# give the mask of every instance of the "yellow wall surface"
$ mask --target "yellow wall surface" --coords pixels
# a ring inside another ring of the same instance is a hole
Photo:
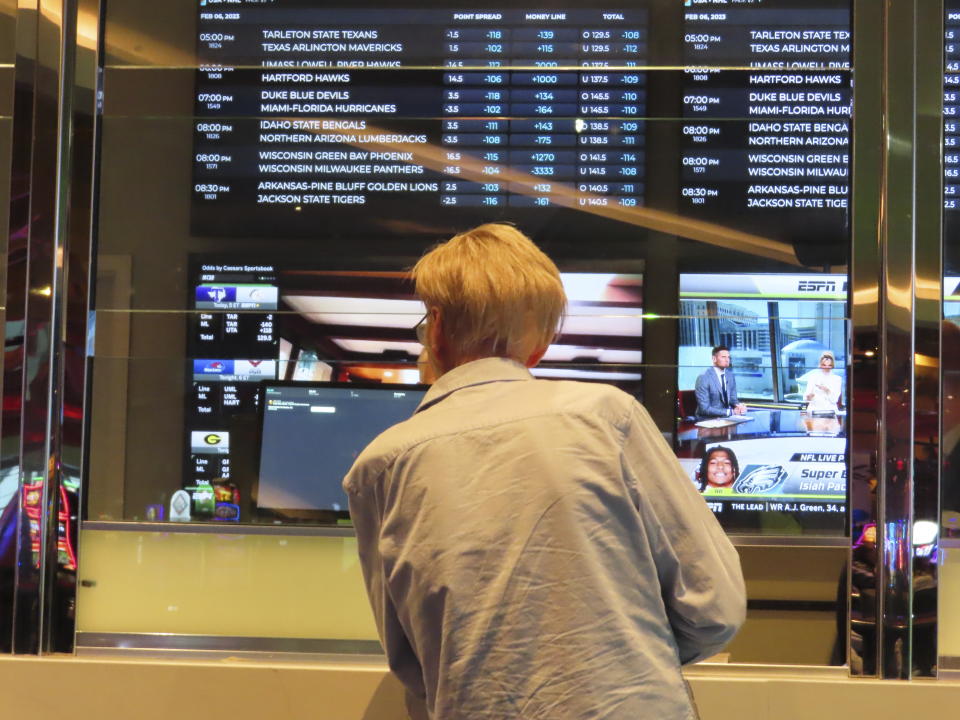
[[[377,641],[377,633],[364,588],[354,537],[237,534],[238,527],[224,533],[82,530],[80,544],[82,558],[77,608],[77,630],[81,633],[129,633]],[[728,650],[731,662],[803,665],[826,665],[836,638],[836,618],[832,612],[754,610]],[[840,549],[813,549],[740,547],[750,598],[764,600],[832,600],[836,595],[836,581],[845,553]]]
[[[355,538],[268,535],[84,530],[79,541],[83,558],[77,604],[77,632],[168,633],[205,635],[352,640],[377,640],[376,630],[363,585]]]
[[[958,600],[960,600],[960,547],[940,547],[939,552],[939,582],[938,651],[939,656],[960,657],[960,612],[958,612]]]

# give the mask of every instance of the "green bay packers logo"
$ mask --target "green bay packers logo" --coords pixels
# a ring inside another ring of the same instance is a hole
[[[223,440],[222,436],[216,433],[207,433],[203,439],[204,443],[211,446],[215,446],[220,444]]]

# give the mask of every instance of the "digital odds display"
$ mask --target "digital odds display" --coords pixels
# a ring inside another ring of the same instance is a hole
[[[848,498],[847,463],[846,301],[847,281],[846,275],[729,275],[689,274],[680,276],[681,312],[678,359],[678,407],[677,452],[681,462],[725,529],[731,532],[794,535],[843,535]]]
[[[957,239],[960,235],[960,2],[956,0],[946,0],[945,4],[944,75],[944,101],[943,106],[944,122],[943,155],[944,175],[944,258],[947,272],[960,272],[960,259],[957,255]]]
[[[420,223],[443,230],[501,218],[522,222],[562,210],[598,215],[632,226],[640,208],[658,208],[795,243],[828,241],[845,248],[848,224],[851,102],[850,0],[618,2],[596,6],[571,3],[474,7],[463,2],[412,6],[360,3],[334,8],[303,0],[202,0],[199,10],[194,142],[193,229],[196,234],[294,237],[315,234],[319,217],[330,234],[359,235]]]

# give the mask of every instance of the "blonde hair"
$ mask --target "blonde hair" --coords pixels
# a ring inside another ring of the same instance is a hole
[[[458,235],[432,249],[419,260],[412,272],[417,294],[429,310],[435,308],[441,312],[444,334],[459,363],[486,357],[508,357],[522,363],[555,338],[566,304],[566,297],[557,267],[528,237],[511,225],[494,223],[482,225]]]
[[[836,365],[835,357],[832,351],[828,350],[822,352],[818,360],[818,365],[825,358],[829,358],[834,366]]]

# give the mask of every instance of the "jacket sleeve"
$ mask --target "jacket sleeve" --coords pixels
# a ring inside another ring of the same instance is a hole
[[[731,406],[739,404],[738,392],[735,378],[733,372],[724,372],[727,376],[728,399]]]
[[[697,400],[697,415],[701,417],[724,417],[728,415],[727,409],[719,405],[711,405],[711,401],[710,382],[708,372],[713,372],[708,370],[698,376],[695,385],[695,393]],[[719,400],[719,393],[717,397]]]
[[[695,662],[718,652],[731,640],[745,619],[746,597],[739,556],[710,510],[643,407],[634,402],[624,436],[622,463],[626,481],[636,489],[640,514],[652,551],[666,611],[683,664]]]
[[[383,512],[382,482],[363,478],[363,469],[356,464],[342,484],[348,496],[350,514],[355,530],[361,568],[369,600],[383,649],[387,657],[389,667],[405,687],[407,692],[413,699],[422,700],[425,696],[422,668],[411,643],[405,632],[392,599],[380,549],[380,540]]]

